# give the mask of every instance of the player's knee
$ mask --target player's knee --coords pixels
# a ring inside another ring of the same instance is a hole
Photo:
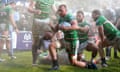
[[[52,36],[53,38],[53,33],[48,31],[47,33],[46,31],[43,37],[44,40],[51,40]]]
[[[94,50],[95,51],[97,52],[99,49],[100,48],[96,46]]]
[[[56,47],[54,42],[52,42],[51,44],[50,42],[49,49],[55,49]]]
[[[72,57],[71,64],[74,65],[76,65],[78,61],[77,62],[77,57],[73,56]]]
[[[77,59],[75,60],[76,59],[73,60],[72,58],[71,64],[75,66],[77,63]]]
[[[96,52],[97,50],[98,52],[99,48],[97,45],[93,44],[91,45],[93,49],[92,50]]]

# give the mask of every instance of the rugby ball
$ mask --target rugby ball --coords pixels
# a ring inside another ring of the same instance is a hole
[[[63,26],[67,27],[71,26],[71,24],[67,22],[63,22],[59,24],[59,26]]]

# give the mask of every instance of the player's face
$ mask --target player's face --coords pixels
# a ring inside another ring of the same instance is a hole
[[[59,8],[58,12],[60,16],[65,16],[67,11],[66,12],[66,8],[63,6]]]
[[[15,10],[16,7],[16,4],[14,3],[13,2],[12,6]]]
[[[92,17],[94,20],[95,22],[97,18],[97,15],[94,13],[92,13]]]
[[[84,18],[84,17],[81,13],[77,13],[77,17],[76,15],[77,21],[82,22]]]

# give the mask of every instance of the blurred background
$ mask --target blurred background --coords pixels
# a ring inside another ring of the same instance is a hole
[[[57,9],[59,5],[62,4],[66,4],[68,7],[68,12],[69,12],[75,15],[76,13],[76,11],[81,10],[83,10],[85,14],[86,17],[85,17],[90,23],[92,20],[91,15],[91,11],[94,9],[100,9],[103,13],[110,21],[114,20],[113,23],[115,23],[120,16],[120,12],[119,14],[120,8],[120,0],[55,0],[55,3],[54,3]],[[17,43],[13,45],[14,48],[19,47],[24,49],[26,49],[24,48],[29,49],[31,49],[32,39],[31,33],[31,29],[33,22],[33,14],[29,13],[27,10],[30,0],[13,0],[16,2],[16,6],[17,6],[14,13],[14,17],[17,24],[18,28],[19,29],[21,33],[17,36],[16,36],[14,32],[11,32],[11,33],[13,37],[13,42],[15,42],[16,40]],[[3,3],[7,5],[11,0],[1,0],[2,2]],[[20,45],[19,45],[21,41],[22,44]],[[24,45],[25,46],[25,48],[24,47],[21,45]],[[27,48],[26,48],[26,47],[27,45]],[[29,41],[26,41],[27,40]]]

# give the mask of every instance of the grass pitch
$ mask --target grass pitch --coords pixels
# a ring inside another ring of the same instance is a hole
[[[120,59],[118,59],[110,58],[112,59],[108,61],[109,67],[103,68],[101,68],[97,70],[84,69],[82,68],[74,67],[70,65],[60,65],[60,70],[56,71],[50,71],[47,69],[51,67],[51,65],[45,65],[41,64],[37,67],[32,67],[31,62],[32,64],[32,60],[31,51],[18,51],[14,53],[17,58],[13,60],[10,60],[5,52],[2,56],[2,58],[6,59],[6,61],[2,62],[0,62],[0,72],[120,72]],[[90,58],[90,54],[89,52],[85,52],[86,58],[88,59]],[[119,55],[120,57],[120,52]]]

